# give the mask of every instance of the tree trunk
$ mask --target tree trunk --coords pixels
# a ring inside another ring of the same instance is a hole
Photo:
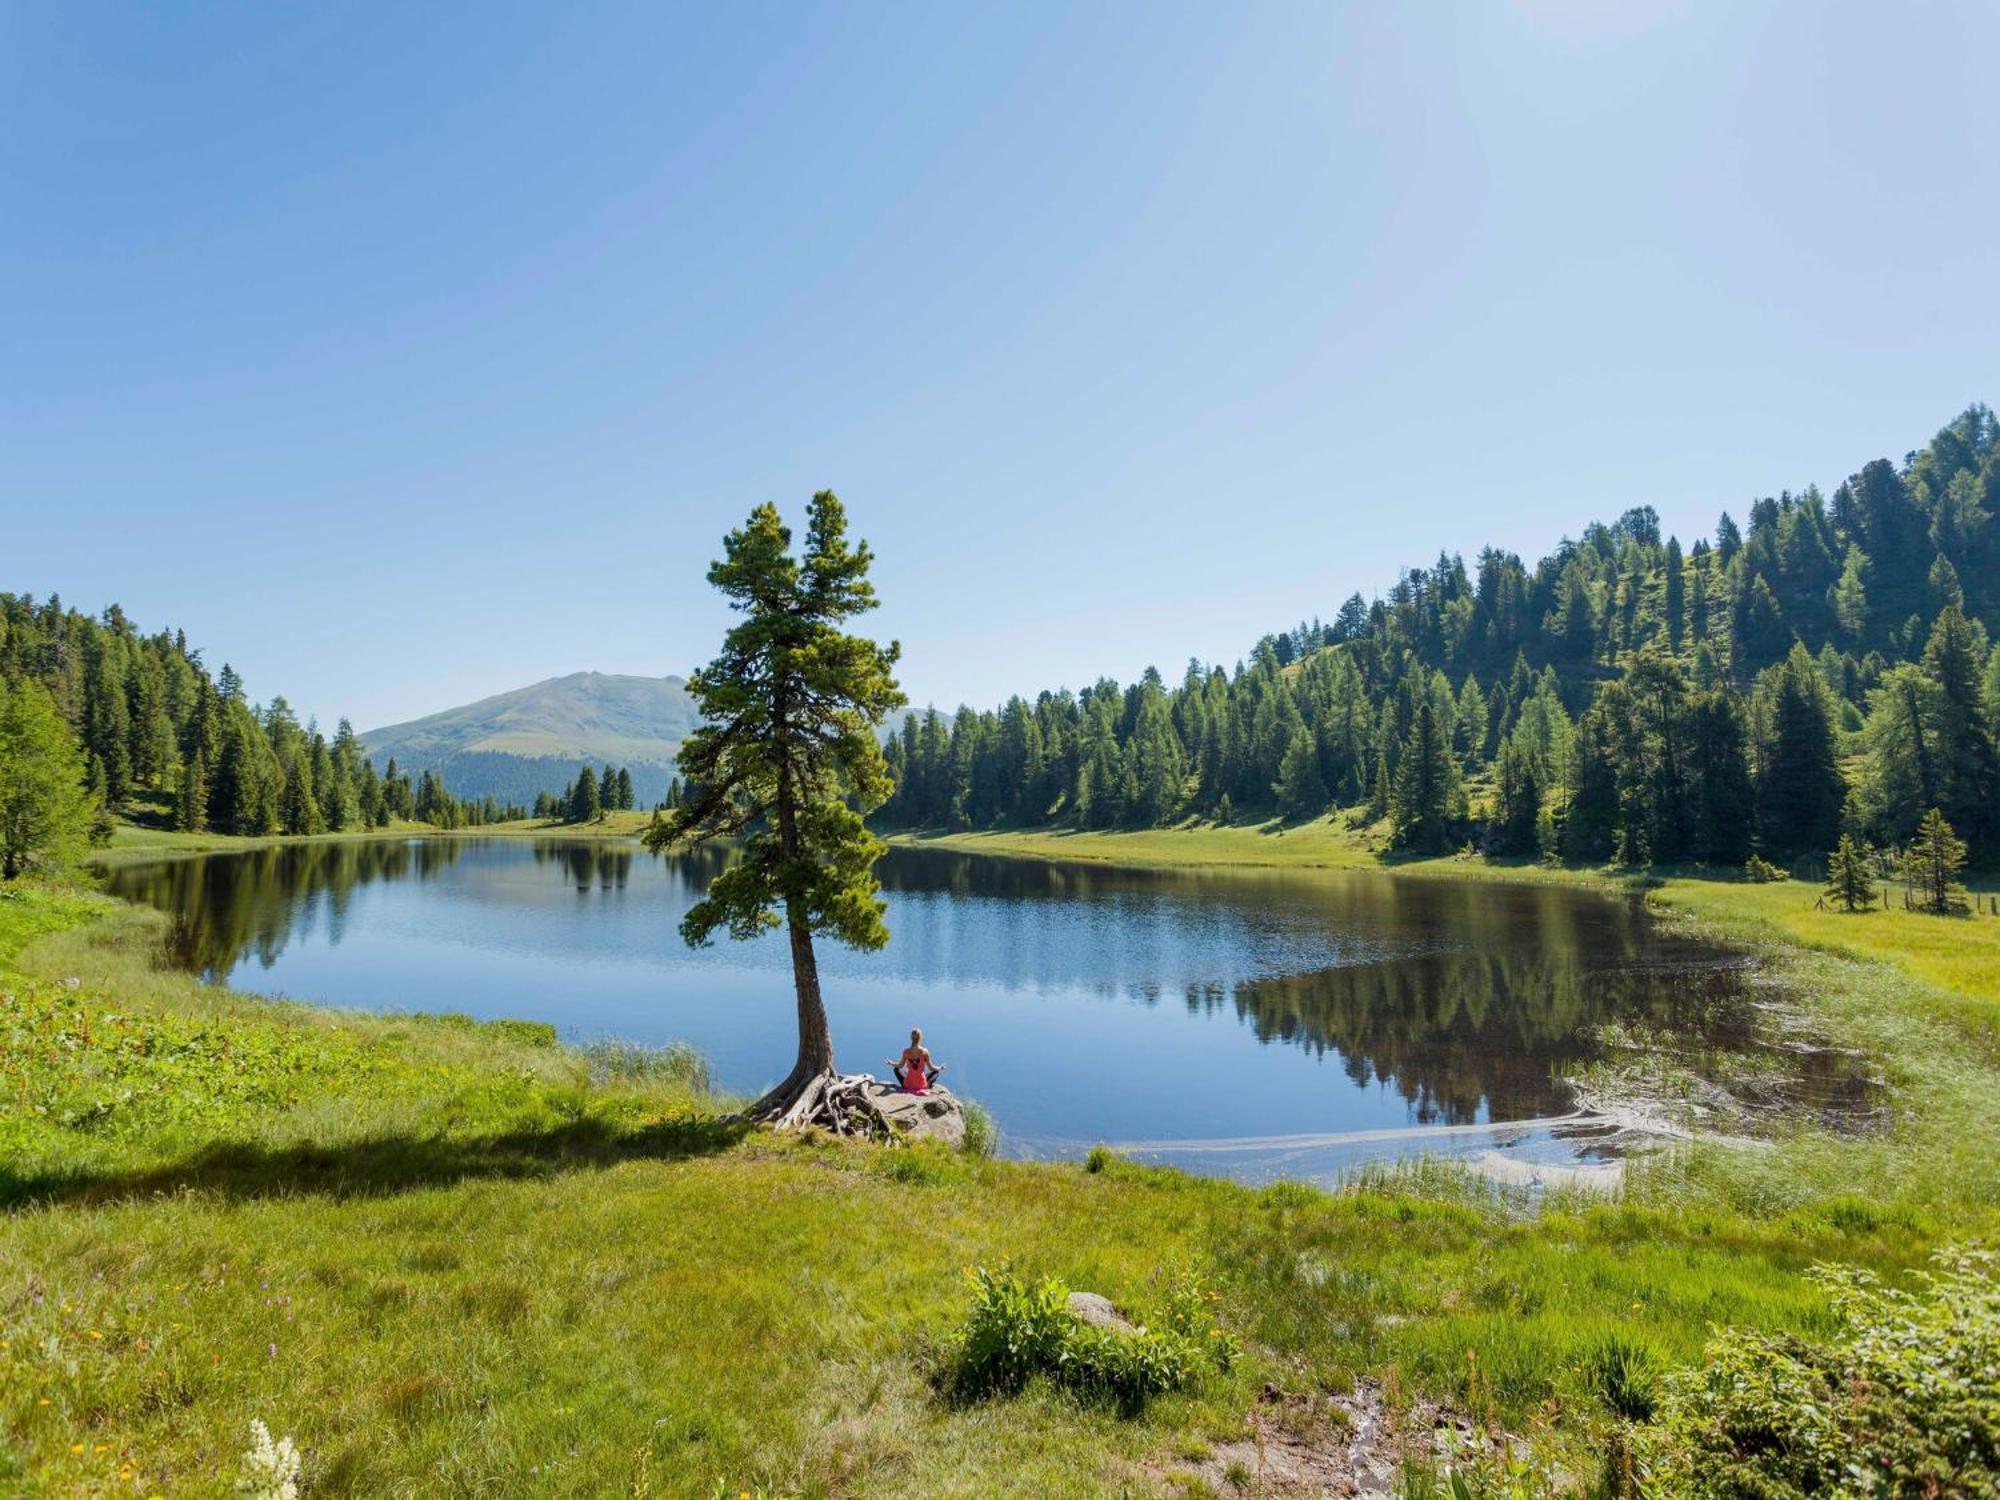
[[[754,1118],[789,1124],[808,1112],[835,1075],[831,1040],[819,982],[810,926],[800,902],[795,897],[787,901],[787,922],[795,987],[799,1043],[794,1067],[785,1080],[757,1101],[748,1113]],[[780,761],[775,811],[782,857],[788,862],[798,858],[797,810],[789,763]],[[781,698],[775,718],[781,730],[784,722],[784,705]]]
[[[753,1118],[779,1120],[793,1112],[809,1090],[836,1076],[829,1029],[818,977],[811,931],[795,903],[788,912],[788,926],[795,986],[798,1032],[797,1056],[790,1074],[752,1106],[749,1112]]]

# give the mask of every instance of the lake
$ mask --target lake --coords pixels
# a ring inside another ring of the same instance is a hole
[[[1595,1056],[1600,1025],[1617,1021],[1726,1047],[1749,1029],[1740,959],[1658,927],[1633,900],[1551,885],[1398,877],[1377,872],[1129,871],[897,847],[879,865],[893,941],[876,955],[820,944],[820,962],[837,1055],[844,1069],[879,1072],[919,1024],[952,1089],[984,1103],[1016,1156],[1071,1156],[1102,1140],[1142,1157],[1259,1181],[1279,1174],[1326,1180],[1367,1161],[1424,1153],[1507,1152],[1536,1163],[1588,1154],[1592,1131],[1558,1120],[1575,1106],[1564,1076]],[[122,866],[106,876],[112,892],[169,913],[175,962],[241,988],[340,1006],[552,1021],[566,1039],[687,1040],[710,1058],[720,1088],[752,1095],[788,1070],[796,1036],[787,947],[780,937],[687,950],[676,925],[727,857],[713,850],[660,858],[622,842],[453,837],[295,845]]]

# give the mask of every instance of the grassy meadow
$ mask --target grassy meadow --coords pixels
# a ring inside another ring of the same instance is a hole
[[[1556,1193],[1536,1211],[1435,1168],[1374,1175],[1335,1195],[1288,1184],[1260,1190],[1112,1161],[1058,1166],[770,1137],[725,1124],[698,1060],[676,1052],[572,1052],[538,1025],[336,1012],[245,997],[155,967],[161,919],[72,886],[19,883],[0,898],[0,1494],[217,1495],[233,1492],[253,1418],[299,1443],[307,1495],[1201,1495],[1191,1467],[1214,1446],[1241,1438],[1260,1391],[1339,1390],[1364,1377],[1506,1422],[1581,1484],[1594,1476],[1616,1424],[1590,1372],[1614,1334],[1675,1365],[1694,1359],[1716,1326],[1815,1329],[1826,1307],[1800,1273],[1817,1260],[1905,1273],[1936,1247],[2000,1234],[2000,1108],[1989,944],[2000,922],[1812,912],[1810,888],[1672,878],[1653,897],[1683,920],[1758,949],[1774,986],[1827,1037],[1878,1058],[1892,1112],[1886,1129],[1854,1138],[1800,1126],[1756,1150],[1691,1147],[1643,1163],[1615,1200]],[[966,1267],[1008,1265],[1149,1309],[1169,1267],[1200,1268],[1245,1356],[1234,1369],[1130,1417],[1037,1384],[1017,1398],[955,1404],[940,1384],[968,1299]],[[1364,836],[1331,824],[1304,830],[958,837],[949,846],[1141,862],[1372,864]],[[1491,874],[1479,861],[1430,861],[1416,873]]]

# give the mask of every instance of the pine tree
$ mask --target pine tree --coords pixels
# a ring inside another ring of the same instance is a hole
[[[1905,850],[1900,868],[1919,910],[1938,915],[1964,914],[1970,909],[1966,890],[1956,879],[1966,860],[1966,848],[1938,808],[1927,811],[1910,845]]]
[[[1690,769],[1695,790],[1694,851],[1699,860],[1712,865],[1733,866],[1744,864],[1752,851],[1756,816],[1755,792],[1750,768],[1746,730],[1739,700],[1725,689],[1715,688],[1696,697],[1689,708],[1688,723]]]
[[[1846,787],[1838,762],[1832,708],[1818,669],[1802,644],[1797,644],[1773,672],[1768,686],[1770,734],[1764,747],[1757,787],[1760,842],[1767,853],[1783,856],[1830,847],[1837,840]]]
[[[601,814],[601,802],[597,777],[592,767],[586,762],[581,768],[571,791],[568,808],[569,822],[582,823],[593,821]]]
[[[1826,897],[1841,903],[1849,913],[1871,910],[1878,893],[1872,877],[1871,863],[1872,851],[1864,844],[1857,844],[1851,835],[1844,833],[1834,851],[1829,855]]]
[[[97,809],[86,790],[84,755],[47,690],[37,681],[25,679],[0,685],[0,878],[14,880],[33,864],[63,865],[79,855],[88,839]]]
[[[618,795],[618,805],[621,810],[633,810],[636,805],[633,780],[628,766],[620,768],[617,779]]]
[[[1594,710],[1583,715],[1575,738],[1573,788],[1560,833],[1563,857],[1573,861],[1598,861],[1610,857],[1617,837],[1619,803],[1616,771],[1611,760],[1603,718]]]
[[[741,613],[716,659],[690,676],[688,686],[703,719],[682,746],[679,763],[694,787],[687,802],[646,838],[653,850],[725,836],[743,838],[741,859],[716,877],[682,920],[681,933],[690,946],[706,944],[718,928],[747,939],[783,924],[790,942],[798,1023],[797,1059],[786,1079],[751,1107],[753,1115],[785,1121],[808,1112],[833,1075],[834,1056],[814,950],[815,932],[861,950],[880,949],[889,939],[872,867],[885,848],[862,821],[891,791],[876,726],[905,701],[891,674],[900,649],[841,631],[847,619],[876,607],[868,547],[847,540],[844,509],[831,491],[821,491],[811,501],[806,546],[798,558],[775,506],[763,505],[725,539],[725,557],[710,567],[709,579]]]
[[[1280,814],[1287,819],[1301,821],[1317,817],[1326,811],[1329,796],[1320,771],[1318,754],[1313,741],[1304,728],[1295,730],[1281,762],[1278,780],[1272,786]]]
[[[1682,645],[1685,619],[1685,571],[1683,555],[1677,538],[1669,538],[1664,561],[1665,578],[1663,606],[1670,648],[1678,653]]]
[[[1962,831],[1976,858],[1991,855],[2000,836],[2000,753],[1984,710],[1981,677],[1982,644],[1957,604],[1941,611],[1924,652],[1924,668],[1938,689],[1935,746],[1941,811],[1954,827]]]
[[[1426,852],[1442,852],[1448,845],[1448,825],[1458,788],[1458,774],[1445,731],[1440,724],[1433,693],[1425,692],[1419,695],[1410,733],[1398,763],[1391,800],[1392,838],[1395,846]]]
[[[287,775],[281,803],[281,822],[284,833],[293,836],[315,834],[324,830],[309,752],[302,748],[295,754]]]
[[[1517,732],[1502,745],[1496,768],[1496,788],[1494,812],[1489,831],[1489,848],[1494,854],[1513,855],[1532,853],[1536,847],[1536,830],[1542,813],[1545,770],[1530,735]]]
[[[176,799],[175,825],[180,831],[199,832],[207,829],[208,807],[207,763],[205,753],[199,749],[183,761]]]

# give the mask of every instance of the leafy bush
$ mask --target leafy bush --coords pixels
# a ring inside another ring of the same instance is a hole
[[[1139,1411],[1154,1396],[1190,1386],[1211,1370],[1228,1368],[1238,1354],[1236,1343],[1213,1324],[1211,1296],[1193,1272],[1176,1272],[1170,1281],[1162,1328],[1105,1329],[1085,1323],[1069,1309],[1067,1287],[1055,1277],[1030,1285],[1008,1271],[969,1270],[974,1292],[973,1307],[955,1348],[950,1380],[954,1394],[963,1401],[1016,1394],[1039,1374],[1085,1399],[1109,1401],[1127,1414]]]
[[[1917,1292],[1898,1291],[1860,1270],[1817,1267],[1809,1274],[1829,1293],[1837,1330],[1823,1342],[1730,1329],[1712,1341],[1700,1366],[1666,1378],[1656,1422],[1636,1433],[1634,1451],[1646,1494],[1702,1500],[1788,1500],[1811,1496],[1972,1496],[2000,1493],[2000,1264],[1991,1251],[1942,1252]]]

